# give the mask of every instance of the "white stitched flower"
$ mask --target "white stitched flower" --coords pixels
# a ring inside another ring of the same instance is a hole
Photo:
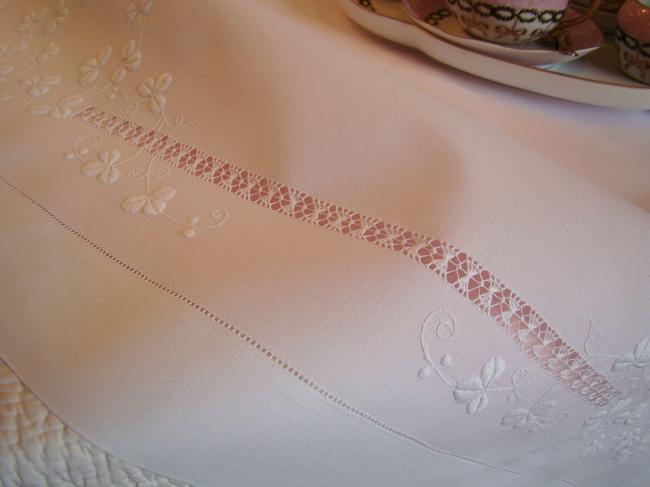
[[[62,119],[69,118],[73,113],[72,108],[80,104],[84,101],[85,97],[83,94],[77,94],[62,99],[56,104],[30,105],[32,106],[27,107],[27,112],[32,115],[48,115],[52,118],[57,119]]]
[[[97,160],[90,162],[82,166],[81,171],[84,175],[91,177],[96,177],[98,181],[107,184],[113,183],[119,179],[119,171],[115,164],[120,159],[120,153],[115,149],[101,151],[97,156]]]
[[[52,19],[48,21],[43,30],[44,35],[51,34],[57,30],[59,26],[65,23],[69,15],[69,9],[65,7],[65,3],[64,0],[57,0],[56,9],[56,15]]]
[[[548,413],[557,407],[557,401],[542,401],[535,404],[529,409],[520,408],[512,411],[502,417],[501,424],[505,426],[512,426],[515,430],[526,429],[530,432],[533,432],[540,428],[543,428],[562,421],[570,415],[566,412],[552,416]]]
[[[42,8],[31,12],[24,18],[22,23],[17,29],[18,32],[24,32],[33,28],[35,24],[39,22],[44,18],[48,11],[47,6]]]
[[[167,206],[167,202],[175,196],[175,189],[168,187],[162,187],[147,195],[131,195],[126,197],[121,204],[122,209],[130,213],[137,213],[139,212],[145,215],[154,216],[162,214]]]
[[[476,376],[472,376],[457,382],[454,388],[453,395],[456,402],[462,403],[466,403],[466,412],[472,415],[480,412],[488,405],[488,397],[487,393],[490,392],[489,386],[502,374],[505,369],[505,362],[499,357],[495,356],[488,360],[483,366],[481,370],[480,377]]]
[[[8,46],[7,52],[11,53],[17,53],[25,51],[29,48],[29,44],[28,39],[24,38],[20,40]]]
[[[152,78],[148,78],[139,84],[138,88],[138,92],[141,96],[149,99],[149,110],[153,113],[161,113],[164,109],[166,98],[163,94],[169,87],[172,81],[172,76],[168,73],[163,73],[155,80]]]
[[[123,48],[122,53],[121,65],[114,71],[111,82],[116,85],[122,82],[126,77],[127,71],[134,72],[140,65],[142,60],[142,56],[139,50],[137,50],[136,40],[130,39]]]
[[[146,16],[151,10],[153,6],[154,0],[132,0],[127,7],[126,12],[126,16],[129,22],[133,22],[138,16]]]
[[[28,78],[23,79],[21,82],[22,85],[27,87],[27,91],[30,96],[35,97],[44,95],[50,91],[50,87],[59,83],[62,77],[58,75],[51,75],[43,77],[35,76]]]
[[[43,62],[47,60],[51,56],[56,54],[60,51],[60,47],[53,42],[51,42],[43,47],[36,59],[37,62]]]
[[[99,77],[102,68],[108,61],[112,52],[111,46],[107,46],[104,50],[100,52],[98,56],[90,59],[81,66],[80,71],[81,77],[79,82],[83,85],[87,85],[95,83]]]

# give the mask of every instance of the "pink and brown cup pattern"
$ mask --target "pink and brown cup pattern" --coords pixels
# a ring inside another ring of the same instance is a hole
[[[521,7],[514,0],[512,5],[501,4],[497,5],[486,1],[462,0],[447,0],[448,7],[456,16],[461,24],[467,32],[477,37],[503,44],[517,44],[541,38],[556,27],[563,17],[566,11],[566,2],[544,2],[547,3],[557,3],[558,8],[546,8],[542,9],[534,8],[525,5]]]
[[[642,43],[637,39],[628,34],[618,27],[616,31],[616,44],[621,68],[626,74],[632,78],[650,85],[650,43]]]
[[[616,42],[619,58],[620,67],[629,77],[650,85],[650,0],[627,0],[618,12],[617,19]]]

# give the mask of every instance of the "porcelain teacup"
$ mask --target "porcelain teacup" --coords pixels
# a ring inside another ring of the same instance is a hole
[[[627,0],[620,9],[617,16],[616,42],[621,69],[629,76],[644,83],[650,84],[650,0]]]
[[[562,19],[566,11],[569,0],[446,0],[447,7],[454,13],[460,23],[467,32],[476,37],[501,44],[521,44],[541,38],[556,27]]]

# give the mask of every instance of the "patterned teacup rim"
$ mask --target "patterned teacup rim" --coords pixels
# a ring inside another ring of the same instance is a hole
[[[569,62],[577,59],[600,47],[604,40],[603,34],[593,22],[588,20],[576,26],[567,28],[567,33],[576,55],[562,54],[555,49],[536,41],[521,45],[499,44],[476,38],[466,33],[458,21],[449,11],[444,0],[403,0],[402,4],[405,12],[412,21],[433,34],[464,47],[496,57],[511,60],[523,65],[539,65]],[[574,18],[580,15],[569,8],[566,17]],[[432,13],[438,20],[430,19]]]

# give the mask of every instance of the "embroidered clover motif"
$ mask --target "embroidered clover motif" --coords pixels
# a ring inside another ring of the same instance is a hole
[[[465,410],[468,415],[475,415],[483,411],[488,406],[490,393],[507,393],[507,399],[511,402],[519,400],[523,380],[528,373],[525,369],[514,371],[510,379],[510,385],[499,387],[494,385],[503,374],[506,368],[505,360],[498,356],[493,356],[484,363],[479,373],[456,381],[451,378],[449,369],[454,365],[451,356],[447,353],[443,353],[438,361],[434,361],[430,347],[432,341],[442,342],[452,339],[456,332],[456,324],[452,315],[447,310],[437,310],[429,314],[423,323],[420,336],[421,349],[426,365],[418,373],[419,379],[427,379],[435,373],[451,390],[455,401],[465,405]]]
[[[163,214],[169,200],[173,198],[176,193],[175,189],[168,187],[161,187],[154,191],[145,195],[131,195],[126,197],[120,206],[126,211],[130,213],[136,213],[140,212],[144,215],[155,216]]]
[[[57,29],[67,21],[69,14],[69,9],[65,7],[65,3],[64,0],[57,0],[56,7],[56,14],[52,19],[48,21],[43,30],[43,33],[47,35],[54,33]]]
[[[488,405],[488,393],[493,390],[489,388],[493,382],[501,376],[505,369],[505,362],[500,357],[494,356],[485,363],[481,370],[480,376],[471,376],[462,380],[457,382],[454,388],[453,393],[454,401],[466,404],[466,412],[471,415],[481,412]]]
[[[148,106],[151,113],[161,113],[164,109],[166,102],[166,97],[162,94],[170,87],[172,80],[172,76],[168,73],[163,73],[155,80],[152,78],[145,79],[138,87],[138,92],[143,98],[148,98],[149,102]]]
[[[29,78],[26,78],[21,81],[22,85],[27,87],[27,91],[30,96],[35,97],[46,95],[50,90],[50,86],[58,84],[61,80],[61,76],[57,75],[44,76],[46,77],[33,76]]]
[[[115,70],[112,77],[111,82],[115,85],[122,83],[126,77],[128,72],[132,72],[138,69],[142,60],[142,56],[140,52],[137,48],[137,45],[134,39],[130,39],[124,46],[122,50],[121,64]]]
[[[512,411],[502,417],[501,424],[505,426],[512,426],[514,430],[526,429],[531,433],[541,428],[544,428],[561,421],[567,418],[570,415],[566,412],[553,416],[549,416],[549,413],[558,406],[558,402],[551,400],[546,401],[539,401],[528,409],[523,408],[519,408]]]
[[[119,177],[119,170],[115,165],[120,157],[120,153],[115,149],[101,151],[97,156],[97,160],[86,163],[81,168],[81,172],[85,175],[91,177],[96,177],[98,181],[107,184],[117,181]]]
[[[30,30],[37,24],[44,19],[48,12],[48,7],[43,7],[39,9],[32,11],[26,16],[24,17],[23,21],[20,25],[16,30],[18,32],[25,32]]]
[[[112,53],[112,46],[108,46],[97,55],[97,56],[90,59],[81,66],[80,71],[81,76],[79,82],[83,85],[90,85],[96,83],[100,76],[103,67],[108,61]]]
[[[615,463],[621,463],[635,455],[645,453],[650,442],[650,423],[646,420],[644,425],[642,421],[648,410],[647,403],[642,403],[634,407],[631,398],[621,400],[610,410],[600,411],[584,421],[581,436],[592,437],[591,443],[581,456],[587,456],[592,455],[601,451],[607,449],[613,454],[612,459]]]
[[[127,7],[126,12],[126,17],[129,22],[133,22],[136,18],[140,16],[144,16],[148,15],[153,7],[154,0],[132,0]]]
[[[73,108],[81,104],[85,98],[83,94],[77,94],[61,99],[58,103],[54,104],[33,105],[27,108],[27,112],[33,115],[48,115],[54,119],[63,119],[71,117],[73,113]]]
[[[169,129],[173,130],[196,124],[194,120],[186,122],[180,113],[171,123],[165,110],[167,102],[166,93],[172,82],[172,75],[164,72],[156,78],[149,78],[128,88],[125,82],[129,74],[139,69],[143,61],[141,47],[144,35],[152,29],[152,20],[143,18],[150,14],[154,5],[154,0],[131,0],[126,7],[126,18],[135,25],[123,44],[119,58],[112,61],[113,46],[109,45],[81,64],[78,70],[79,93],[69,94],[55,98],[52,94],[63,78],[59,75],[27,75],[15,83],[31,97],[42,97],[42,101],[25,105],[26,113],[37,116],[48,116],[53,119],[66,119],[72,117],[84,102],[105,92],[107,100],[121,99],[126,103],[125,113],[133,113],[139,104],[130,100],[127,90],[143,96],[149,112],[156,115],[149,128],[154,131]],[[229,214],[225,209],[217,209],[209,213],[209,222],[196,215],[185,218],[178,218],[169,212],[169,204],[176,194],[176,190],[169,185],[154,187],[155,181],[169,175],[168,167],[156,168],[153,157],[145,167],[133,167],[127,172],[129,179],[144,182],[144,194],[130,194],[122,199],[120,206],[125,212],[159,217],[175,225],[183,237],[191,238],[206,230],[218,227],[227,221]],[[27,14],[18,28],[17,40],[0,44],[0,60],[15,54],[15,60],[0,62],[0,81],[6,81],[17,73],[26,73],[59,52],[61,47],[49,39],[36,49],[31,40],[55,34],[68,19],[70,11],[63,0],[57,0],[48,20],[48,8],[35,9]],[[73,142],[72,150],[64,153],[64,159],[79,161],[78,169],[84,175],[107,185],[118,182],[121,177],[121,166],[138,160],[147,147],[141,147],[124,158],[116,148],[96,148],[101,143],[101,137],[80,137]],[[0,90],[0,103],[14,99],[17,93]],[[92,148],[96,149],[94,158],[88,155]],[[36,25],[45,22],[42,29],[35,30]],[[77,0],[81,7],[85,0]]]
[[[49,42],[47,45],[42,48],[41,52],[37,55],[36,60],[38,62],[43,62],[49,59],[50,56],[57,54],[60,50],[60,46],[59,46],[53,42]]]

